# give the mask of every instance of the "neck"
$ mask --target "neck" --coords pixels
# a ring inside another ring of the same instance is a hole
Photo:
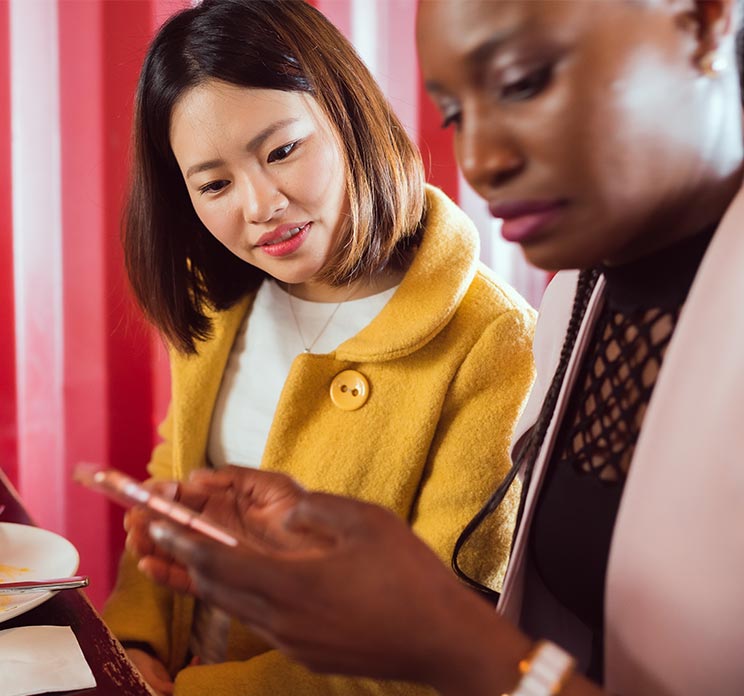
[[[309,301],[318,302],[336,303],[345,301],[349,299],[360,299],[383,292],[399,284],[405,274],[405,270],[391,269],[386,269],[370,278],[366,277],[355,280],[351,283],[337,286],[309,281],[304,283],[290,284],[277,280],[281,287],[290,292],[292,296]]]

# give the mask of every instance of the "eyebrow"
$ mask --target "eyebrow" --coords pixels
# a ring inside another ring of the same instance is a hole
[[[509,31],[498,33],[488,38],[465,53],[464,57],[464,61],[469,65],[470,69],[476,69],[486,60],[499,50],[516,35],[517,31],[514,29]],[[425,89],[430,92],[443,92],[445,91],[439,82],[427,80],[425,83]]]
[[[503,45],[513,39],[516,34],[516,29],[508,32],[504,32],[490,37],[469,51],[465,56],[465,61],[475,68],[503,47]]]
[[[265,128],[250,140],[246,146],[246,151],[255,151],[272,135],[279,130],[300,120],[299,117],[291,117],[274,122]],[[224,165],[224,160],[220,159],[213,159],[193,165],[186,170],[186,180],[195,174],[210,170]]]

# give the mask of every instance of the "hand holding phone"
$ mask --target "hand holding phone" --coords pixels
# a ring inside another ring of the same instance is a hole
[[[106,496],[110,499],[127,508],[136,505],[141,505],[158,515],[197,532],[225,545],[232,547],[238,546],[239,541],[231,532],[217,524],[206,519],[198,513],[183,505],[149,490],[135,479],[120,471],[113,469],[103,469],[91,464],[78,464],[73,473],[74,480]]]

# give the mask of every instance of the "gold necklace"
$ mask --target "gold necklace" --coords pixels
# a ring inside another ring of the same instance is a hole
[[[313,348],[329,326],[331,322],[340,308],[345,302],[349,301],[355,290],[356,289],[352,287],[348,295],[337,304],[320,330],[312,341],[308,345],[305,339],[292,301],[293,297],[290,284],[287,284],[287,292],[289,305],[293,319],[305,353],[311,353]]]

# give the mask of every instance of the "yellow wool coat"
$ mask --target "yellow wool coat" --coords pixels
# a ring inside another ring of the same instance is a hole
[[[396,511],[448,564],[455,538],[509,469],[509,445],[513,428],[533,379],[531,348],[534,313],[521,297],[478,262],[478,234],[470,221],[441,191],[427,189],[427,217],[422,242],[400,286],[386,306],[366,328],[327,355],[301,354],[295,359],[283,389],[264,452],[261,468],[285,472],[307,487],[372,501]],[[314,674],[258,641],[248,630],[236,624],[231,630],[228,663],[184,668],[193,613],[193,600],[156,587],[143,577],[125,553],[115,590],[104,611],[105,619],[120,640],[148,642],[176,678],[178,695],[348,696],[380,694],[431,694],[424,686]],[[155,450],[148,470],[154,478],[183,478],[204,465],[211,416],[233,340],[252,301],[251,295],[229,310],[215,314],[213,337],[199,345],[196,357],[172,353],[172,403],[161,429],[163,442]],[[335,406],[328,391],[335,377],[344,370],[357,370],[368,379],[370,390],[366,402],[354,411]],[[498,536],[482,553],[504,573],[513,529],[515,504],[501,506]]]

